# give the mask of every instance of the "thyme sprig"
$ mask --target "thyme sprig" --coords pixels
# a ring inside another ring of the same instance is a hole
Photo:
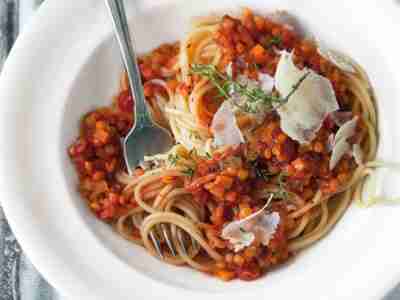
[[[179,154],[174,154],[172,153],[168,155],[168,159],[169,163],[173,166],[177,166],[176,165],[178,162],[180,158],[178,155]]]
[[[261,104],[267,107],[268,110],[274,110],[288,102],[290,98],[295,92],[310,73],[307,73],[300,78],[298,82],[294,85],[290,93],[285,98],[272,93],[266,93],[262,88],[252,86],[235,81],[233,78],[218,71],[215,65],[193,64],[191,68],[192,73],[207,78],[217,89],[222,97],[226,99],[231,98],[232,91],[238,95],[246,97],[247,101],[243,107],[236,104],[242,110],[249,113],[258,113],[257,105]],[[273,103],[278,103],[278,105],[274,107]]]
[[[278,198],[284,199],[288,198],[288,192],[286,188],[286,182],[287,174],[283,172],[281,172],[278,176],[277,180],[278,182],[279,190],[275,193],[275,197]]]
[[[218,90],[221,96],[222,96],[227,99],[230,97],[227,83],[229,82],[229,76],[224,75],[218,71],[215,65],[207,64],[209,65],[201,64],[193,64],[191,67],[191,72],[194,74],[199,75],[208,79]]]
[[[286,186],[286,181],[287,175],[285,172],[281,172],[278,174],[269,172],[269,171],[260,164],[259,160],[255,159],[257,160],[251,161],[249,162],[257,178],[262,179],[266,181],[269,181],[273,180],[277,182],[278,186],[278,190],[272,193],[274,196],[274,198],[285,199],[288,197],[288,192]]]
[[[187,168],[181,172],[186,176],[191,177],[193,177],[195,173],[195,169],[193,168],[187,167],[189,168]]]
[[[267,48],[269,48],[273,46],[280,46],[282,42],[282,38],[279,36],[274,36],[268,41],[267,46]]]
[[[259,160],[257,159],[253,161],[250,161],[249,163],[251,167],[254,171],[256,178],[262,179],[266,181],[271,179],[271,177],[275,176],[266,169],[261,166]]]

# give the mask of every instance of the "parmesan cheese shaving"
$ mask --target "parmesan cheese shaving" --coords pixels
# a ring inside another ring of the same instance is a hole
[[[237,252],[238,252],[251,245],[255,239],[255,234],[252,232],[247,232],[243,230],[240,230],[240,233],[238,237],[233,237],[229,238],[229,242],[234,245],[234,251]]]
[[[287,103],[282,106],[277,110],[281,118],[281,128],[288,136],[302,144],[309,143],[314,139],[324,120],[328,114],[339,109],[335,94],[332,85],[330,81],[311,70],[307,69],[300,70],[294,65],[292,57],[294,55],[282,50],[282,52],[275,76],[275,85],[282,97],[287,97],[292,91],[294,86],[303,78],[308,74],[296,91],[292,95]]]
[[[317,41],[318,46],[317,50],[320,55],[332,63],[341,70],[345,72],[352,73],[356,73],[355,69],[349,60],[338,52],[334,50],[328,48],[323,42],[319,41]]]
[[[214,116],[211,127],[212,132],[214,136],[214,142],[215,146],[219,147],[224,146],[235,146],[245,142],[244,138],[237,124],[235,116],[233,112],[231,103],[225,101],[220,107]]]
[[[355,133],[356,128],[358,120],[358,117],[354,117],[353,119],[347,122],[340,127],[336,134],[334,139],[332,153],[329,164],[331,170],[333,170],[337,164],[345,154],[351,150],[351,145],[347,141],[348,138],[352,137]]]
[[[254,227],[256,234],[256,235],[264,246],[267,246],[272,238],[273,238],[276,231],[279,225],[280,221],[280,216],[278,212],[274,212],[272,213],[261,216],[259,223]]]
[[[363,163],[363,157],[364,155],[361,146],[358,144],[354,144],[353,147],[353,156],[355,160],[355,161],[358,165],[362,165]]]
[[[330,160],[329,165],[330,170],[333,170],[337,164],[341,159],[350,149],[351,148],[349,143],[344,139],[342,139],[334,146]]]
[[[237,252],[246,247],[250,246],[253,241],[257,239],[264,245],[267,246],[274,235],[280,223],[280,217],[279,213],[275,212],[268,214],[263,213],[270,203],[272,199],[272,195],[263,208],[244,219],[231,222],[223,228],[221,236],[224,239],[229,241],[234,247],[234,251]]]
[[[337,132],[335,136],[335,140],[334,143],[337,144],[340,140],[345,139],[347,139],[354,135],[358,120],[358,117],[354,117],[354,118],[347,122],[342,125]]]
[[[268,74],[264,73],[260,73],[259,76],[260,86],[263,91],[268,94],[272,92],[275,84],[275,81],[273,77],[272,77]]]

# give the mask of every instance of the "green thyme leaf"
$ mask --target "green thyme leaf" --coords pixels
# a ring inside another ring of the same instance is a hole
[[[286,182],[287,174],[284,172],[279,173],[278,175],[270,172],[259,163],[261,162],[257,159],[249,162],[256,176],[256,178],[261,179],[267,181],[274,181],[276,180],[278,184],[278,191],[270,193],[274,195],[274,198],[285,199],[288,197],[288,193],[286,187]]]
[[[234,104],[242,110],[249,113],[257,113],[259,104],[267,107],[268,110],[274,110],[288,102],[290,98],[310,73],[305,74],[293,87],[290,93],[286,97],[282,97],[272,94],[268,94],[259,87],[255,87],[240,83],[232,78],[219,72],[214,65],[193,64],[191,67],[191,72],[206,78],[216,87],[219,92],[221,97],[228,99],[231,97],[229,92],[233,91],[241,96],[246,97],[247,102],[242,106]],[[278,106],[274,106],[273,103],[278,103]]]
[[[207,65],[199,64],[193,64],[191,67],[191,73],[196,74],[206,78],[216,87],[221,95],[222,96],[227,99],[229,98],[229,93],[228,95],[227,87],[224,87],[224,81],[228,80],[228,78],[218,71],[215,65],[210,65],[212,64]]]
[[[176,154],[172,154],[172,153],[168,155],[168,160],[171,164],[171,165],[175,166],[177,163],[179,159],[179,156]]]
[[[249,162],[251,166],[252,170],[253,169],[256,176],[256,178],[262,179],[265,180],[269,180],[275,175],[271,173],[266,169],[261,166],[259,160],[257,159],[253,161],[251,161]]]
[[[261,68],[259,64],[255,63],[254,63],[251,65],[255,68],[254,69],[258,71],[259,69],[260,71],[260,67]]]
[[[201,140],[201,137],[199,133],[193,130],[190,130],[189,134],[189,138],[198,139],[196,140]]]
[[[198,153],[197,149],[195,148],[191,149],[189,152],[189,156],[193,158],[193,157],[197,157],[199,156]]]
[[[269,37],[264,39],[263,40],[261,43],[264,47],[264,48],[269,49],[274,46],[280,47],[282,42],[282,40],[281,36],[274,36],[270,38]]]
[[[269,45],[272,46],[280,46],[280,45],[282,42],[282,38],[279,36],[273,36],[269,42]]]
[[[282,172],[278,175],[278,179],[279,191],[275,193],[275,194],[277,198],[286,199],[288,196],[288,192],[286,189],[286,180],[287,174],[286,174],[283,172]]]
[[[193,177],[193,176],[195,172],[196,171],[192,168],[188,168],[182,171],[182,172],[185,176],[192,177]]]

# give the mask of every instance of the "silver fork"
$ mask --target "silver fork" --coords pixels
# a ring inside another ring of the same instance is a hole
[[[172,256],[176,256],[177,254],[170,236],[170,231],[165,224],[160,224],[154,229],[150,231],[149,235],[155,249],[157,253],[160,258],[164,259],[164,255],[162,251],[161,246],[162,241],[166,241],[165,242],[168,248],[172,255]],[[176,232],[178,240],[179,246],[187,256],[189,252],[185,243],[184,239],[185,235],[187,236],[183,230],[177,228]],[[139,214],[141,215],[136,215],[132,216],[132,220],[134,224],[139,229],[143,221],[143,215]],[[197,242],[188,235],[188,239],[190,239],[192,244],[192,249],[195,250],[198,246]],[[160,237],[159,232],[163,235]]]
[[[124,157],[128,172],[132,175],[132,172],[144,158],[143,157],[165,152],[173,146],[173,138],[167,130],[159,126],[153,122],[147,109],[140,73],[133,41],[131,39],[123,0],[105,0],[111,16],[115,34],[118,41],[128,77],[132,94],[135,98],[134,114],[135,122],[133,127],[123,141],[123,149]],[[150,232],[150,237],[156,250],[158,255],[162,258],[164,258],[161,247],[161,242],[164,241],[173,256],[176,256],[176,251],[171,240],[168,228],[165,224],[161,224]],[[133,221],[140,226],[143,219],[142,215],[133,217]],[[182,250],[187,253],[182,237],[184,233],[182,231],[178,236],[180,240]],[[196,247],[196,242],[192,239],[192,246]],[[160,238],[158,232],[161,232],[162,236]]]
[[[173,144],[173,140],[171,134],[166,129],[161,127],[154,123],[146,106],[141,77],[133,42],[130,36],[123,0],[105,0],[107,6],[109,10],[114,28],[115,35],[118,41],[130,84],[131,91],[134,96],[134,116],[135,120],[134,125],[123,141],[123,150],[125,162],[130,175],[133,171],[145,157],[165,152],[171,148]]]
[[[149,234],[155,249],[160,258],[164,258],[164,256],[161,249],[161,242],[164,240],[169,250],[173,256],[176,256],[176,251],[171,240],[169,231],[166,225],[164,224],[160,224],[156,229],[152,229]],[[132,216],[132,218],[134,225],[139,229],[143,221],[143,216],[141,213],[140,215],[136,215]],[[161,239],[157,231],[161,232],[162,233],[162,237]]]

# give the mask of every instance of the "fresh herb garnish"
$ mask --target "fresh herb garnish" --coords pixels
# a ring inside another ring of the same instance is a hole
[[[286,181],[287,174],[284,172],[279,173],[278,175],[270,172],[260,164],[259,160],[255,159],[257,160],[251,161],[249,162],[251,166],[255,173],[256,177],[257,178],[268,181],[275,179],[277,180],[278,186],[278,191],[270,193],[274,195],[274,198],[286,199],[288,197],[288,193],[286,189]]]
[[[269,94],[265,92],[259,87],[250,86],[247,84],[242,84],[237,81],[233,80],[233,78],[218,71],[214,65],[192,64],[192,73],[205,77],[216,87],[219,92],[221,97],[227,99],[231,98],[232,91],[237,94],[246,98],[247,102],[242,106],[235,104],[237,106],[242,110],[249,113],[257,113],[259,104],[266,106],[270,110],[274,110],[288,102],[289,99],[300,86],[309,74],[307,72],[294,86],[290,93],[285,97],[281,97],[271,93]],[[278,105],[274,107],[273,103],[278,103]]]
[[[168,155],[168,161],[169,161],[171,165],[175,166],[177,163],[179,159],[179,156],[176,154],[172,154],[172,153]]]
[[[199,133],[193,130],[190,130],[189,133],[189,138],[198,139],[196,140],[201,140],[201,137]]]
[[[275,193],[275,195],[277,198],[286,199],[288,196],[288,192],[286,189],[286,181],[287,174],[283,172],[281,172],[278,176],[277,180],[278,180],[279,191]]]
[[[193,177],[194,173],[195,173],[195,169],[189,167],[189,168],[186,169],[182,171],[183,174],[189,177]]]
[[[257,178],[265,180],[269,180],[274,174],[271,173],[266,169],[261,166],[259,160],[255,159],[257,160],[251,161],[249,162],[251,166],[252,169],[254,170],[256,177]]]
[[[273,175],[272,173],[268,172],[268,170],[260,168],[255,170],[257,178],[261,178],[265,180],[269,180]]]
[[[192,148],[189,152],[189,157],[193,157],[191,158],[195,157],[198,157],[198,152],[196,148]]]
[[[227,86],[225,81],[228,81],[228,76],[223,75],[223,74],[218,71],[215,65],[210,65],[212,64],[207,65],[199,64],[192,64],[191,69],[192,73],[205,77],[216,87],[221,95],[222,96],[226,98],[229,98],[228,86]]]
[[[241,233],[247,233],[247,232],[244,228],[240,227],[239,229]]]
[[[279,36],[273,36],[270,40],[268,44],[269,47],[274,46],[280,46],[280,45],[282,42],[282,38]]]
[[[261,66],[259,64],[255,63],[252,64],[252,65],[254,69],[258,71],[259,69],[260,71]]]

